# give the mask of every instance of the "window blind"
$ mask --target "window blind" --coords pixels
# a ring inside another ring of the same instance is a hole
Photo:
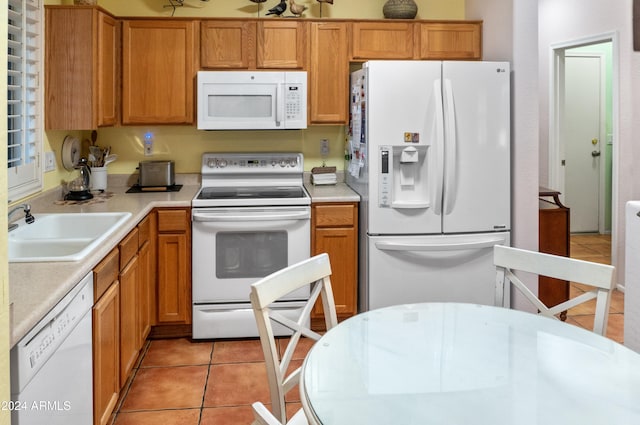
[[[8,0],[8,67],[7,95],[8,125],[8,179],[10,199],[27,195],[41,188],[41,179],[40,154],[42,142],[42,127],[40,73],[42,66],[42,9],[39,0]]]

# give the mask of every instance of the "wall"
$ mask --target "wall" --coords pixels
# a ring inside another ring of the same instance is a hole
[[[0,384],[0,402],[11,399],[9,385],[3,385],[9,382],[9,303],[8,280],[8,265],[6,261],[0,262]],[[0,229],[7,229],[7,177],[5,171],[0,176]],[[7,121],[3,119],[0,123],[0,169],[7,170]],[[0,258],[7,259],[7,231],[0,231]],[[0,33],[7,34],[7,9],[4,5],[0,10]],[[0,116],[7,116],[7,91],[3,89],[0,93]],[[10,421],[10,414],[8,410],[0,409],[0,425],[8,425]],[[7,81],[7,62],[3,60],[0,64],[0,81]],[[7,36],[0,38],[0,51],[7,52]]]
[[[544,182],[548,175],[548,149],[550,66],[550,46],[613,32],[617,34],[617,45],[614,49],[613,55],[618,61],[618,99],[614,98],[613,147],[613,231],[612,235],[614,256],[613,260],[617,270],[617,283],[624,283],[624,249],[625,239],[624,206],[628,200],[640,199],[640,170],[635,163],[640,156],[640,146],[636,140],[640,135],[640,120],[634,119],[634,112],[640,111],[640,99],[637,95],[640,89],[640,53],[632,51],[632,0],[619,0],[614,8],[608,0],[539,0],[539,37],[540,107],[540,165],[541,181]]]
[[[257,132],[201,132],[190,126],[153,126],[149,127],[131,127],[98,129],[98,146],[112,146],[112,152],[118,155],[118,160],[109,166],[108,172],[122,174],[133,173],[139,161],[147,159],[175,159],[177,173],[199,173],[201,154],[207,151],[300,151],[305,155],[305,170],[324,163],[320,153],[319,141],[324,138],[330,140],[330,153],[325,165],[336,166],[339,170],[344,168],[344,126],[315,126],[306,130]],[[204,2],[197,0],[185,0],[185,6],[176,9],[175,16],[206,17],[256,17],[257,5],[247,0],[219,0]],[[323,17],[376,19],[383,18],[382,9],[385,0],[337,0],[334,5],[323,4]],[[124,2],[120,0],[98,0],[98,4],[118,16],[144,16],[165,17],[171,14],[170,8],[163,7],[169,0],[144,0],[132,2]],[[418,7],[418,18],[429,19],[464,19],[464,0],[416,0]],[[78,176],[76,171],[68,172],[62,168],[59,155],[64,137],[71,132],[49,131],[46,135],[47,150],[53,150],[57,156],[57,171],[45,173],[44,188],[49,189]],[[142,138],[146,131],[154,132],[154,156],[143,157]],[[315,0],[297,0],[299,4],[308,5],[309,10],[305,12],[305,17],[319,17],[319,3]],[[73,4],[73,0],[46,0],[44,4]],[[275,4],[274,0],[261,4],[266,9]],[[81,138],[88,138],[88,133],[70,133]]]
[[[512,245],[522,248],[538,250],[538,149],[537,56],[531,53],[537,51],[538,18],[537,13],[537,0],[466,0],[466,19],[484,19],[483,50],[485,60],[506,60],[511,63],[512,83]],[[512,302],[514,307],[520,309],[532,309],[529,304],[516,295]],[[537,279],[528,277],[524,281],[533,291],[537,293]]]
[[[248,0],[212,0],[208,1],[194,0],[184,0],[184,6],[176,8],[174,17],[258,17],[258,7],[261,11],[259,16],[265,16],[266,11],[277,4],[279,0],[270,0],[259,5]],[[333,5],[329,4],[322,5],[322,18],[342,18],[379,19],[383,18],[382,8],[386,0],[336,0]],[[98,0],[98,4],[118,16],[171,16],[172,7],[164,7],[169,4],[169,0],[138,0],[134,1],[112,0]],[[418,6],[418,19],[464,19],[464,0],[414,0]],[[303,16],[309,18],[319,18],[321,4],[315,0],[295,0],[298,4],[307,6],[308,10],[304,12]],[[45,4],[73,4],[73,0],[45,0]],[[284,13],[289,16],[289,11]]]

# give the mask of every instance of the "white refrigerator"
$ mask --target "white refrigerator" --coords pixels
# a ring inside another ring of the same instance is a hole
[[[433,302],[466,302],[493,305],[495,276],[492,247],[497,244],[510,245],[511,209],[510,184],[510,64],[501,62],[423,61],[369,61],[351,75],[351,118],[349,128],[347,183],[361,196],[360,223],[359,306],[361,311],[402,303]]]

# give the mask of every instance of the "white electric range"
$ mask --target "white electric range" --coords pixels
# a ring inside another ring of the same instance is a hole
[[[249,299],[250,285],[266,275],[310,257],[310,230],[311,200],[303,184],[303,155],[299,153],[204,153],[202,159],[202,187],[192,201],[192,271],[193,339],[253,337],[258,333]],[[308,288],[290,294],[278,303],[280,308],[294,318],[309,296]],[[286,330],[274,327],[276,333],[287,334]]]

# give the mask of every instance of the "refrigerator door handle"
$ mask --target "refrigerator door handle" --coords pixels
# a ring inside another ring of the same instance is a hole
[[[408,243],[386,242],[374,242],[377,249],[385,251],[420,251],[424,252],[445,251],[457,251],[475,249],[492,248],[496,245],[505,243],[504,237],[496,237],[478,241],[459,243],[442,244],[438,243],[431,244],[427,243]]]
[[[444,169],[444,127],[442,80],[437,78],[433,83],[435,108],[437,115],[435,119],[436,123],[435,127],[436,131],[435,144],[435,160],[436,176],[435,180],[434,213],[438,215],[442,214]]]
[[[446,109],[445,120],[447,147],[444,183],[445,190],[444,199],[444,210],[443,214],[449,214],[452,212],[456,197],[456,190],[457,186],[456,182],[457,170],[457,140],[455,107],[451,80],[444,79],[444,93],[446,101]]]

